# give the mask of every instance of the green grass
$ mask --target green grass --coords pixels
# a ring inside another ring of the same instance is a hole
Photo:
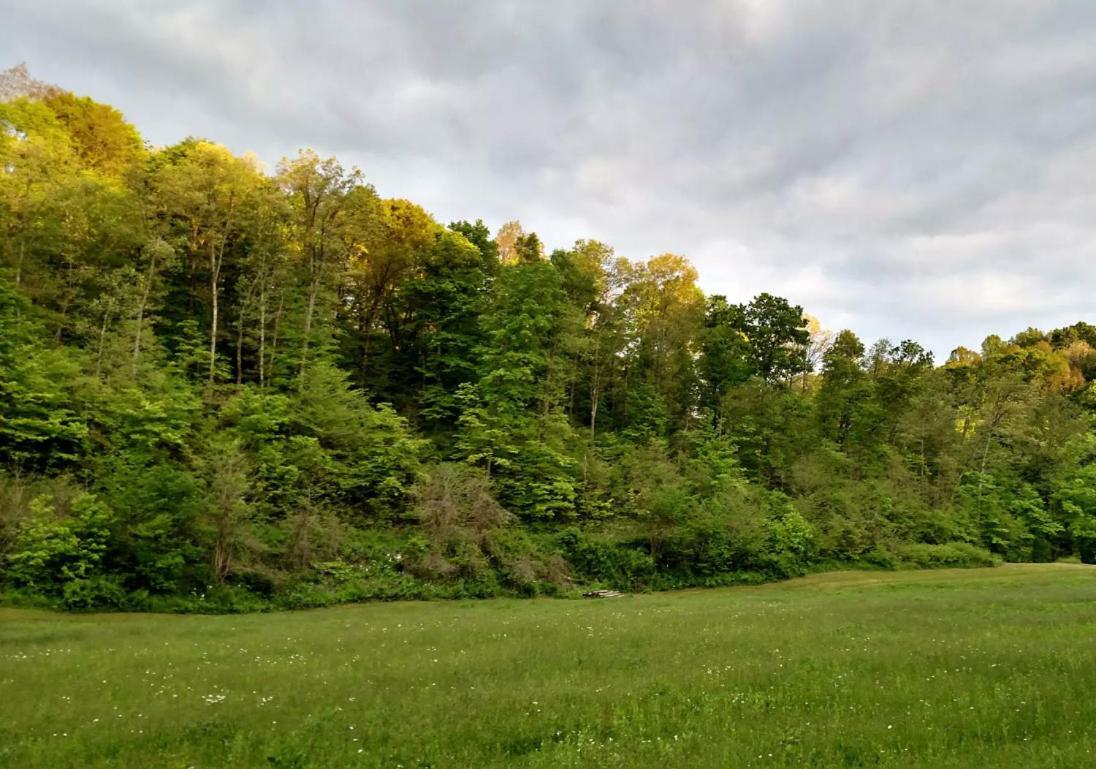
[[[529,600],[380,604],[281,614],[233,616],[73,615],[0,609],[0,767],[16,767],[562,767],[1058,767],[1096,767],[1096,568],[1058,564],[953,571],[830,573],[775,585],[646,595],[601,601]]]

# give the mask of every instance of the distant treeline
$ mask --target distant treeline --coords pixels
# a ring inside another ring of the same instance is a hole
[[[588,584],[637,589],[769,579],[832,565],[969,565],[1006,560],[1096,559],[1096,328],[1088,324],[986,339],[979,351],[958,348],[941,366],[915,341],[864,343],[849,329],[830,334],[788,300],[764,293],[744,305],[701,293],[691,263],[674,253],[631,262],[595,240],[546,254],[537,235],[510,221],[493,234],[481,221],[440,224],[412,201],[382,198],[359,172],[305,150],[265,174],[256,161],[201,138],[152,149],[112,107],[34,82],[18,69],[3,74],[0,129],[0,592],[9,600],[81,607],[245,609],[376,598],[554,593]]]

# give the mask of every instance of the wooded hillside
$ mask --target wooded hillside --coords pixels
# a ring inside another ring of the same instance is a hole
[[[368,598],[553,592],[584,584],[636,589],[768,579],[831,563],[940,565],[1079,556],[1096,562],[1096,327],[1087,324],[986,339],[979,350],[958,348],[942,363],[914,341],[862,341],[852,330],[826,331],[791,300],[765,293],[741,305],[700,291],[694,267],[680,254],[631,260],[590,239],[547,253],[539,236],[510,221],[495,233],[480,220],[441,224],[412,201],[382,197],[363,174],[305,149],[267,174],[258,162],[203,138],[152,149],[113,107],[35,82],[16,69],[4,74],[0,120],[0,588],[11,600],[59,602],[71,607],[242,609],[264,605],[302,606]]]

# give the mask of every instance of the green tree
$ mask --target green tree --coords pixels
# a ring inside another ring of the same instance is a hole
[[[564,390],[566,359],[581,322],[577,310],[568,302],[559,272],[549,261],[519,263],[502,269],[495,286],[494,302],[483,317],[484,346],[479,350],[480,368],[477,386],[466,395],[466,405],[459,421],[458,447],[464,459],[481,465],[496,479],[504,506],[538,519],[571,513],[575,496],[573,475],[574,461],[567,450],[573,434],[560,409]]]
[[[19,469],[36,470],[54,470],[78,462],[84,454],[88,430],[76,408],[73,395],[68,389],[79,377],[80,359],[62,349],[47,347],[42,339],[41,329],[30,317],[30,305],[0,273],[0,378],[0,463]]]
[[[218,372],[217,346],[221,329],[220,323],[223,276],[230,247],[247,238],[245,229],[252,219],[253,207],[265,182],[253,159],[235,157],[224,147],[200,140],[189,140],[176,150],[174,159],[162,165],[154,182],[158,204],[168,220],[173,223],[173,233],[187,257],[187,269],[192,277],[203,276],[208,290],[202,298],[209,306],[207,379],[212,384]]]
[[[743,308],[744,331],[750,342],[750,354],[752,366],[759,376],[771,383],[786,383],[797,374],[809,370],[805,352],[810,337],[802,307],[792,305],[785,299],[766,293],[761,293]]]
[[[717,417],[721,402],[729,389],[745,382],[755,372],[751,361],[750,342],[746,332],[745,310],[740,306],[730,304],[724,296],[716,295],[708,298],[703,331],[701,335],[699,369],[702,386],[701,404]]]

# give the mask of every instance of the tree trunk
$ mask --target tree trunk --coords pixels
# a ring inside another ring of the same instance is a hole
[[[150,292],[151,285],[155,271],[155,256],[154,252],[150,259],[149,271],[147,275],[138,307],[132,365],[133,376],[136,377],[141,347],[144,314]]]
[[[96,379],[99,379],[101,374],[101,367],[106,333],[109,321],[109,313],[104,312],[102,323],[100,328],[95,373]]]
[[[236,385],[242,385],[242,349],[244,330],[243,317],[238,318],[237,330],[236,347],[235,351],[236,369]]]
[[[600,390],[600,334],[596,334],[595,338],[594,361],[591,382],[590,436],[592,441],[596,436],[596,422],[599,402]]]
[[[372,347],[372,330],[376,323],[383,294],[383,290],[375,294],[363,323],[360,327],[362,335],[362,358],[359,369],[360,385],[364,390],[367,383],[366,378],[368,366],[368,362]]]
[[[217,522],[217,534],[212,553],[212,565],[218,584],[223,584],[231,568],[231,550],[229,526],[226,513]]]
[[[267,379],[273,374],[276,357],[278,350],[278,345],[281,315],[282,315],[284,304],[285,293],[283,289],[279,294],[279,299],[278,306],[275,312],[273,323],[270,358],[269,356]]]
[[[211,244],[210,251],[211,283],[211,326],[210,337],[208,383],[212,384],[214,380],[216,355],[216,344],[219,306],[218,302],[219,272],[220,265],[214,248]]]
[[[306,312],[304,322],[304,330],[302,346],[302,351],[299,374],[299,387],[303,389],[303,380],[306,367],[312,323],[316,300],[319,288],[318,279],[314,278],[309,287],[308,300],[306,307]]]
[[[230,195],[227,206],[219,248],[210,240],[210,255],[212,308],[210,347],[209,381],[210,385],[214,382],[216,355],[216,338],[218,326],[219,296],[219,279],[230,231],[233,224],[236,201],[234,195]]]
[[[265,387],[265,343],[266,321],[266,277],[264,268],[262,279],[260,285],[259,316],[259,380],[260,388]]]
[[[245,325],[245,319],[251,303],[255,288],[255,283],[251,282],[248,286],[246,293],[240,300],[237,321],[237,330],[235,350],[236,368],[236,385],[242,385],[243,366],[242,349],[244,339]]]
[[[20,246],[14,279],[17,287],[21,284],[21,276],[25,253],[25,237],[21,235],[20,238]]]

